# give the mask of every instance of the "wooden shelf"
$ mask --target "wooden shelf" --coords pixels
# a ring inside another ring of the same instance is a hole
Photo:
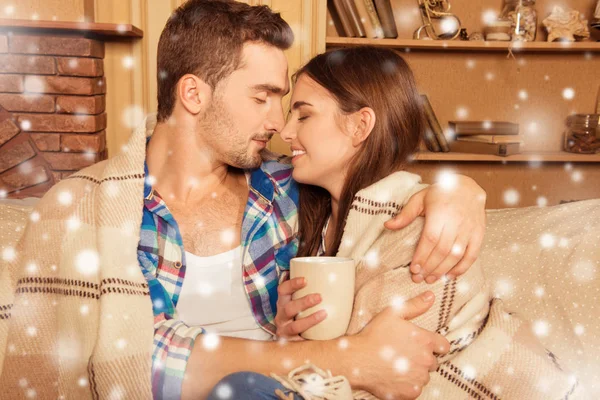
[[[360,45],[370,45],[378,47],[436,51],[437,50],[466,51],[477,52],[500,51],[507,52],[510,48],[514,52],[561,52],[571,53],[586,52],[600,52],[600,42],[587,41],[583,42],[530,42],[466,41],[455,40],[451,41],[425,40],[401,39],[372,39],[340,37],[326,37],[326,44],[328,48],[357,46]]]
[[[449,152],[445,153],[441,152],[429,152],[423,151],[417,153],[413,159],[417,161],[450,161],[473,162],[564,162],[587,163],[600,163],[600,154],[578,154],[566,152],[528,152],[504,157],[492,155],[482,154],[461,153]]]
[[[88,36],[97,37],[104,40],[109,40],[123,38],[135,39],[143,37],[143,31],[134,25],[128,24],[95,23],[81,22],[50,21],[34,20],[10,19],[0,19],[0,30],[4,31],[8,30],[12,31],[27,32],[50,32],[73,33],[82,33]]]

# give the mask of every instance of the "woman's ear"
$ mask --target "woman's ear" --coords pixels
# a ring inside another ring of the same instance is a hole
[[[357,147],[361,144],[368,138],[372,131],[375,124],[376,118],[375,114],[372,108],[368,107],[364,107],[356,112],[353,118],[355,121],[354,133],[352,139],[352,146]]]
[[[185,74],[180,80],[177,87],[178,95],[179,99],[186,110],[193,115],[197,115],[205,109],[212,95],[212,88],[200,78],[191,74]]]

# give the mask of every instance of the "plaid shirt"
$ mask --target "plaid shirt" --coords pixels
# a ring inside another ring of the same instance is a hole
[[[144,186],[144,204],[138,255],[139,263],[149,286],[155,319],[155,329],[152,374],[153,395],[155,399],[179,399],[181,395],[182,379],[197,335],[205,332],[202,327],[188,326],[178,318],[176,307],[185,276],[186,264],[182,240],[176,221],[164,202],[147,179]],[[254,317],[260,326],[271,334],[275,333],[274,318],[276,313],[277,285],[288,277],[290,259],[297,253],[297,219],[298,189],[291,177],[291,166],[275,161],[265,161],[260,168],[246,173],[249,183],[249,194],[243,218],[241,239],[242,251],[243,283],[248,295]],[[145,173],[148,178],[148,170],[146,165]]]

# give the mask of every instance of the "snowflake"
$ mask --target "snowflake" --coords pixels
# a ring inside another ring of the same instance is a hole
[[[469,114],[469,109],[463,106],[461,106],[457,108],[456,113],[457,118],[461,119],[465,119],[468,118]]]
[[[26,271],[30,274],[34,274],[38,271],[38,267],[37,266],[34,262],[29,262],[26,267]]]
[[[265,286],[265,278],[261,276],[258,276],[254,281],[255,284],[257,288],[261,288]]]
[[[572,274],[576,281],[583,283],[587,283],[592,281],[596,278],[597,274],[597,267],[595,262],[588,260],[584,260],[573,264],[572,270]]]
[[[457,187],[458,183],[458,176],[453,171],[447,170],[442,170],[436,178],[436,182],[443,190],[448,191],[452,191]]]
[[[492,9],[486,9],[482,14],[482,21],[485,26],[489,25],[494,22],[498,19],[498,13],[496,10]]]
[[[293,367],[293,363],[291,359],[287,358],[286,358],[282,360],[282,364],[285,369],[291,369]]]
[[[200,296],[205,297],[209,297],[213,294],[214,290],[212,285],[208,282],[207,282],[202,281],[198,283],[197,288],[197,292]]]
[[[379,353],[379,356],[384,360],[389,361],[393,358],[395,354],[395,350],[390,346],[386,346],[382,347]]]
[[[550,248],[554,247],[556,243],[556,239],[555,238],[552,234],[548,233],[545,233],[540,236],[540,243],[543,248]]]
[[[328,279],[330,283],[332,283],[336,282],[337,278],[337,274],[332,272],[330,274],[329,272]]]
[[[135,61],[133,57],[131,56],[124,56],[122,60],[122,64],[125,69],[132,69],[134,66],[135,65]]]
[[[61,205],[67,206],[71,205],[73,198],[72,194],[68,191],[61,191],[58,196],[58,200]]]
[[[236,235],[235,231],[232,229],[226,229],[222,231],[221,230],[220,238],[222,243],[226,245],[230,245],[234,243]]]
[[[35,211],[30,214],[30,220],[33,222],[38,222],[40,220],[40,216],[39,212]]]
[[[469,69],[474,69],[476,64],[475,60],[471,59],[468,59],[466,63],[466,67]]]
[[[394,362],[394,367],[397,372],[401,374],[405,374],[409,371],[410,365],[408,359],[404,357],[399,357],[401,358],[397,358]]]
[[[8,193],[6,190],[2,189],[1,191],[0,189],[0,199],[5,199],[7,197]]]
[[[457,291],[462,294],[464,294],[468,292],[470,288],[470,286],[467,282],[463,281],[460,281],[457,285]]]
[[[216,389],[216,395],[218,399],[228,399],[232,398],[233,393],[233,389],[232,388],[229,384],[225,383],[220,383]]]
[[[82,377],[78,380],[78,384],[80,387],[84,387],[88,385],[88,378],[86,377]]]
[[[122,123],[127,127],[131,129],[135,129],[141,124],[145,117],[144,109],[138,105],[131,105],[124,110],[122,116]]]
[[[373,249],[373,250],[368,251],[365,255],[363,259],[367,267],[371,268],[375,268],[379,266],[379,254],[377,250]]]
[[[208,333],[203,335],[202,336],[202,343],[205,350],[211,351],[216,349],[220,344],[220,337],[213,333]]]
[[[521,90],[518,92],[518,96],[520,100],[524,101],[528,99],[528,94],[526,90]]]
[[[512,296],[514,288],[512,283],[508,280],[504,279],[502,280],[498,280],[496,283],[495,289],[495,293],[497,297],[506,298]]]
[[[504,201],[507,205],[512,206],[516,205],[519,201],[520,197],[519,192],[516,190],[511,188],[511,189],[506,190],[503,195]]]
[[[539,207],[543,207],[547,206],[548,202],[547,198],[543,196],[541,196],[537,198],[537,204]]]
[[[15,8],[13,5],[7,5],[6,7],[5,5],[4,11],[5,15],[10,16],[13,14],[14,14]]]
[[[78,217],[74,215],[73,214],[66,222],[68,231],[74,231],[80,228],[81,224],[81,223]]]
[[[117,385],[112,388],[112,389],[108,397],[111,400],[120,400],[125,398],[125,393],[124,389],[121,386]]]
[[[534,292],[536,296],[540,298],[544,296],[545,292],[545,289],[543,287],[539,286],[537,287],[536,287]]]
[[[568,247],[569,243],[569,240],[566,238],[560,238],[559,243],[559,247],[564,248]]]
[[[82,250],[76,257],[75,263],[77,270],[82,274],[88,276],[97,273],[99,266],[99,256],[97,252],[93,250]]]
[[[27,398],[31,399],[36,397],[37,395],[36,390],[32,388],[28,388],[30,389],[27,389],[26,394]]]
[[[343,338],[338,341],[338,347],[342,350],[344,350],[348,348],[349,344],[347,339],[345,338]]]
[[[509,375],[513,375],[514,373],[515,372],[513,367],[511,366],[512,367],[508,367],[507,370],[507,374]]]
[[[575,96],[575,92],[573,88],[565,88],[562,93],[563,98],[566,100],[572,100]]]
[[[3,249],[2,253],[2,257],[3,261],[10,262],[15,260],[16,256],[16,252],[14,248],[12,247],[7,247]]]
[[[118,339],[115,345],[119,350],[123,350],[127,345],[127,341],[123,338],[119,338],[121,339]]]
[[[527,127],[529,133],[530,133],[534,134],[538,132],[538,123],[534,121],[533,121],[529,123]]]
[[[485,75],[485,79],[489,81],[490,81],[494,80],[495,76],[496,75],[492,72],[487,72]]]
[[[87,305],[83,305],[80,307],[80,311],[81,315],[85,316],[89,314],[89,306]]]
[[[33,337],[37,335],[37,328],[31,326],[29,327],[28,327],[26,331],[28,336]]]
[[[572,165],[573,164],[569,162],[564,164],[564,167],[566,171],[571,171],[573,167]]]
[[[583,180],[583,176],[581,172],[582,171],[574,171],[571,176],[571,178],[573,181],[574,182],[580,182]]]
[[[533,330],[536,335],[540,337],[544,337],[548,336],[550,327],[548,323],[547,322],[542,320],[539,320],[534,322],[533,326]]]
[[[574,329],[574,333],[578,336],[580,336],[584,334],[585,330],[584,326],[580,324],[577,324]]]
[[[463,369],[463,377],[464,375],[465,379],[470,380],[475,379],[476,375],[476,371],[474,367],[470,365],[466,365]]]
[[[28,386],[28,382],[26,378],[21,378],[18,383],[21,388],[26,388]]]
[[[121,33],[122,34],[126,32],[127,30],[127,29],[126,25],[122,24],[118,24],[117,27],[117,32]]]

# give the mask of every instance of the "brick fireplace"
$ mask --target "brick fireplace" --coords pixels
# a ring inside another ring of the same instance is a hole
[[[107,86],[104,77],[104,62],[106,33],[113,31],[114,35],[141,37],[141,32],[134,27],[123,25],[2,20],[0,24],[0,197],[18,198],[43,195],[54,183],[81,169],[107,158],[106,137],[107,116],[105,112]]]

